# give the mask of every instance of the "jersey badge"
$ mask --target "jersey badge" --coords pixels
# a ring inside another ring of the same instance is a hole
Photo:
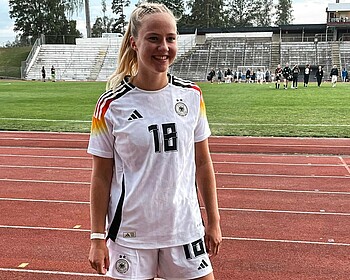
[[[125,256],[120,255],[119,258],[116,263],[115,266],[116,269],[119,273],[124,274],[128,272],[130,268],[130,265]]]
[[[180,116],[184,116],[183,117],[187,115],[188,113],[188,108],[186,104],[184,103],[182,99],[176,99],[177,103],[175,105],[175,109],[176,113]]]

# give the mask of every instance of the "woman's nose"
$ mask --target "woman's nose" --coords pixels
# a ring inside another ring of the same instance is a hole
[[[162,39],[164,40],[161,40],[159,45],[158,48],[160,50],[164,50],[168,51],[169,49],[168,43],[166,39]]]

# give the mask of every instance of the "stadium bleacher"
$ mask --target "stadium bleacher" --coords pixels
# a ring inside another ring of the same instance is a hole
[[[179,35],[178,41],[179,49],[177,59],[171,67],[170,72],[180,77],[197,81],[204,81],[211,68],[224,70],[228,68],[235,70],[239,67],[243,72],[245,67],[253,68],[257,66],[272,70],[276,68],[277,64],[284,64],[288,62],[291,65],[297,64],[304,65],[309,63],[313,65],[323,65],[327,74],[335,63],[339,68],[350,65],[350,41],[321,41],[316,44],[310,40],[301,41],[281,40],[270,32],[239,32],[235,33],[214,33],[206,34],[204,40],[197,40],[197,34]],[[100,38],[77,39],[76,45],[55,45],[45,44],[39,45],[27,63],[22,77],[28,80],[41,80],[41,66],[45,66],[48,78],[51,65],[56,67],[56,80],[106,81],[116,68],[118,52],[123,37],[117,36],[105,36]]]

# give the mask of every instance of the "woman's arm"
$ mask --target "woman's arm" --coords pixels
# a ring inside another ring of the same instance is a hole
[[[217,255],[219,251],[219,247],[222,241],[222,238],[220,224],[220,216],[219,214],[217,197],[215,176],[211,158],[209,152],[208,139],[204,140],[195,144],[195,151],[196,173],[196,179],[200,194],[203,201],[207,216],[206,235],[205,240],[209,255],[213,256]]]
[[[113,171],[113,159],[102,158],[97,156],[93,156],[93,166],[91,179],[90,200],[91,233],[104,233],[105,229],[106,213],[107,215],[110,193],[110,189]],[[97,239],[92,239],[91,244],[89,258],[91,266],[100,274],[105,274],[109,266],[109,258],[108,251],[105,240]]]

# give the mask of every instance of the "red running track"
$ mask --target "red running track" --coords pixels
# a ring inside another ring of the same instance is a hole
[[[331,280],[349,279],[350,271],[350,139],[266,138],[240,137],[212,137],[209,142],[217,178],[219,202],[224,240],[220,255],[212,260],[217,280],[237,279],[242,280],[301,280]],[[48,278],[53,280],[106,278],[95,275],[87,260],[89,246],[89,181],[91,169],[91,158],[86,153],[88,134],[0,132],[0,246],[0,279],[28,279],[39,280]]]

